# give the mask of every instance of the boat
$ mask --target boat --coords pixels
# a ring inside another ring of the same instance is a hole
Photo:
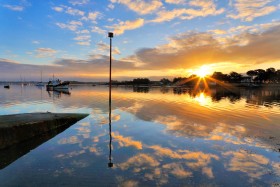
[[[4,88],[9,89],[10,87],[10,85],[4,85]]]
[[[62,82],[60,79],[56,79],[53,77],[54,78],[50,80],[46,86],[47,91],[58,90],[65,90],[69,89],[69,85],[71,83],[67,81]]]

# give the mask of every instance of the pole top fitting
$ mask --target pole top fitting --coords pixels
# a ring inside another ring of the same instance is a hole
[[[113,38],[113,32],[108,32],[108,36],[109,38]]]

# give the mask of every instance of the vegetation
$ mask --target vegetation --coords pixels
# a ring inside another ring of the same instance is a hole
[[[280,83],[280,70],[276,70],[275,68],[269,68],[265,70],[262,69],[250,70],[244,75],[241,74],[233,71],[228,74],[225,74],[221,72],[215,72],[210,76],[206,77],[206,81],[215,81],[215,80],[227,83],[239,83],[243,82],[258,83]],[[188,77],[176,77],[172,80],[166,79],[168,78],[163,78],[159,81],[152,81],[147,78],[138,78],[134,79],[131,81],[122,81],[120,82],[115,80],[111,82],[114,85],[131,85],[138,86],[159,85],[167,86],[170,85],[195,85],[200,77],[196,75],[193,74]]]

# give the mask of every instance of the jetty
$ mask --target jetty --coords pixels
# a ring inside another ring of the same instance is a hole
[[[53,113],[48,112],[44,113],[26,113],[22,114],[4,115],[0,115],[0,150],[35,137],[60,128],[64,127],[69,127],[74,124],[78,121],[88,116],[88,114],[66,113]]]

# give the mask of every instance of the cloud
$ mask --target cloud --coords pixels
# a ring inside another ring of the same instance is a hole
[[[127,170],[128,168],[135,167],[140,168],[151,167],[155,167],[159,165],[160,164],[156,159],[151,156],[150,155],[141,153],[142,154],[139,154],[130,158],[125,162],[118,165],[119,166],[121,170]]]
[[[110,9],[114,9],[115,8],[114,4],[109,4],[108,7]]]
[[[225,38],[221,44],[220,39],[222,38],[217,38],[209,33],[186,32],[170,38],[167,44],[158,46],[154,48],[146,48],[138,50],[134,56],[139,62],[145,64],[140,67],[146,69],[157,69],[159,68],[164,69],[191,68],[195,66],[200,66],[204,64],[210,64],[228,62],[243,64],[245,63],[250,64],[257,64],[280,61],[280,54],[278,50],[280,46],[280,26],[270,28],[270,29],[258,34],[245,33],[241,33],[232,37]]]
[[[82,10],[75,9],[71,7],[66,7],[65,13],[66,11],[66,13],[74,16],[78,15],[79,16],[84,16],[85,12],[81,11]]]
[[[70,0],[69,3],[73,5],[73,6],[80,5],[84,5],[89,3],[89,0]]]
[[[63,138],[58,141],[58,144],[75,144],[81,142],[78,138],[77,136],[72,136],[68,138]]]
[[[57,12],[62,12],[64,9],[61,7],[53,7],[51,8]]]
[[[96,11],[94,12],[90,12],[88,15],[88,19],[92,21],[94,21],[102,14],[100,12]]]
[[[83,30],[75,32],[78,34],[90,34],[90,31],[86,29]]]
[[[93,26],[91,32],[100,34],[105,35],[106,31],[96,26]]]
[[[137,28],[142,27],[144,24],[144,19],[140,18],[132,21],[124,21],[126,22],[122,21],[118,23],[120,24],[116,24],[110,27],[107,28],[111,28],[114,29],[114,33],[117,35],[121,35],[122,34],[127,30],[133,30]]]
[[[3,7],[7,8],[14,11],[23,11],[25,7],[24,6],[14,5],[3,5]]]
[[[141,15],[149,14],[152,13],[158,9],[162,6],[162,2],[159,0],[140,0],[142,1],[136,0],[111,0],[112,3],[117,3],[122,4],[126,6],[131,10]]]
[[[162,76],[169,75],[170,69],[178,71],[182,70],[185,74],[187,69],[207,64],[216,64],[217,66],[227,64],[238,64],[242,67],[242,64],[251,64],[276,63],[280,61],[280,55],[279,51],[280,45],[280,26],[272,26],[268,24],[259,28],[270,28],[257,34],[255,33],[242,32],[235,35],[217,36],[210,33],[187,32],[176,35],[170,38],[166,44],[160,45],[153,48],[144,48],[140,49],[133,55],[123,58],[113,60],[113,69],[115,77],[122,77],[127,76],[131,77],[140,76],[150,76],[155,75],[155,71]],[[96,53],[89,56],[85,59],[80,59],[64,58],[56,59],[53,63],[58,66],[45,66],[46,71],[53,71],[57,72],[62,70],[65,77],[69,76],[73,78],[82,79],[102,78],[107,76],[108,68],[109,56]],[[70,22],[66,25],[60,25],[62,28],[74,30],[76,33],[82,22]],[[19,65],[16,67],[6,61],[5,62],[11,69],[16,68],[19,73],[22,69],[25,65]],[[39,66],[28,66],[28,70],[30,74],[41,67]],[[91,45],[87,40],[76,40],[81,45]],[[2,76],[12,77],[5,72],[11,71],[4,66]],[[97,46],[101,49],[106,50],[107,45],[101,43]],[[195,133],[191,128],[193,124],[191,123],[188,125],[190,133]],[[172,125],[173,129],[179,129],[182,125]],[[76,39],[83,39],[79,35],[86,35],[88,34],[79,34]],[[157,120],[165,120],[163,119],[154,118]],[[117,50],[113,53],[119,53]],[[219,41],[224,38],[223,42]],[[53,55],[56,53],[48,53]],[[239,30],[234,32],[240,32]]]
[[[102,42],[99,42],[97,45],[97,50],[100,52],[104,53],[108,53],[110,49],[110,45],[106,44]],[[113,55],[114,54],[118,54],[119,55],[121,54],[120,50],[116,47],[115,46],[112,50]]]
[[[86,40],[90,40],[91,36],[89,35],[80,35],[76,37],[75,36],[74,40],[81,41]]]
[[[90,41],[81,41],[76,43],[79,45],[86,46],[90,46],[91,45]]]
[[[118,142],[120,147],[131,147],[129,146],[135,147],[135,148],[140,150],[141,148],[142,150],[142,143],[139,141],[132,140],[132,138],[130,137],[125,137],[117,133],[114,133],[113,131],[112,135],[113,139]]]
[[[165,0],[166,3],[175,4],[184,4],[185,2],[185,0]]]
[[[188,20],[198,17],[205,17],[211,15],[218,15],[223,13],[224,11],[224,9],[223,8],[219,9],[216,9],[216,6],[213,0],[191,0],[193,1],[189,1],[189,6],[192,6],[200,8],[200,9],[185,8],[181,8],[170,10],[162,10],[157,12],[157,17],[149,22],[161,22],[170,21],[176,18],[177,19],[178,18],[183,20],[187,19]]]
[[[164,169],[165,169],[178,178],[187,178],[192,176],[193,175],[192,172],[188,171],[185,170],[180,163],[169,163],[171,164],[166,164],[162,166],[163,168]]]
[[[250,177],[254,179],[260,179],[263,175],[267,174],[267,164],[269,164],[269,160],[265,157],[261,155],[255,154],[251,154],[243,150],[241,150],[238,152],[231,151],[223,153],[223,155],[228,157],[232,157],[229,163],[227,165],[226,163],[226,168],[230,171],[235,171],[242,172]]]
[[[57,52],[58,51],[50,48],[38,48],[34,51],[36,52],[36,57],[40,58],[53,57]]]
[[[33,40],[32,43],[35,44],[40,44],[40,42],[36,40]]]
[[[277,8],[278,7],[267,5],[273,1],[271,0],[235,0],[233,5],[236,10],[236,12],[228,14],[227,17],[229,17],[235,19],[240,19],[243,21],[251,21],[258,17],[259,17],[270,14],[271,13],[277,10]]]
[[[83,25],[83,23],[79,21],[71,21],[67,24],[63,23],[56,23],[56,25],[63,29],[67,29],[72,31],[76,31],[78,28],[78,27]]]

